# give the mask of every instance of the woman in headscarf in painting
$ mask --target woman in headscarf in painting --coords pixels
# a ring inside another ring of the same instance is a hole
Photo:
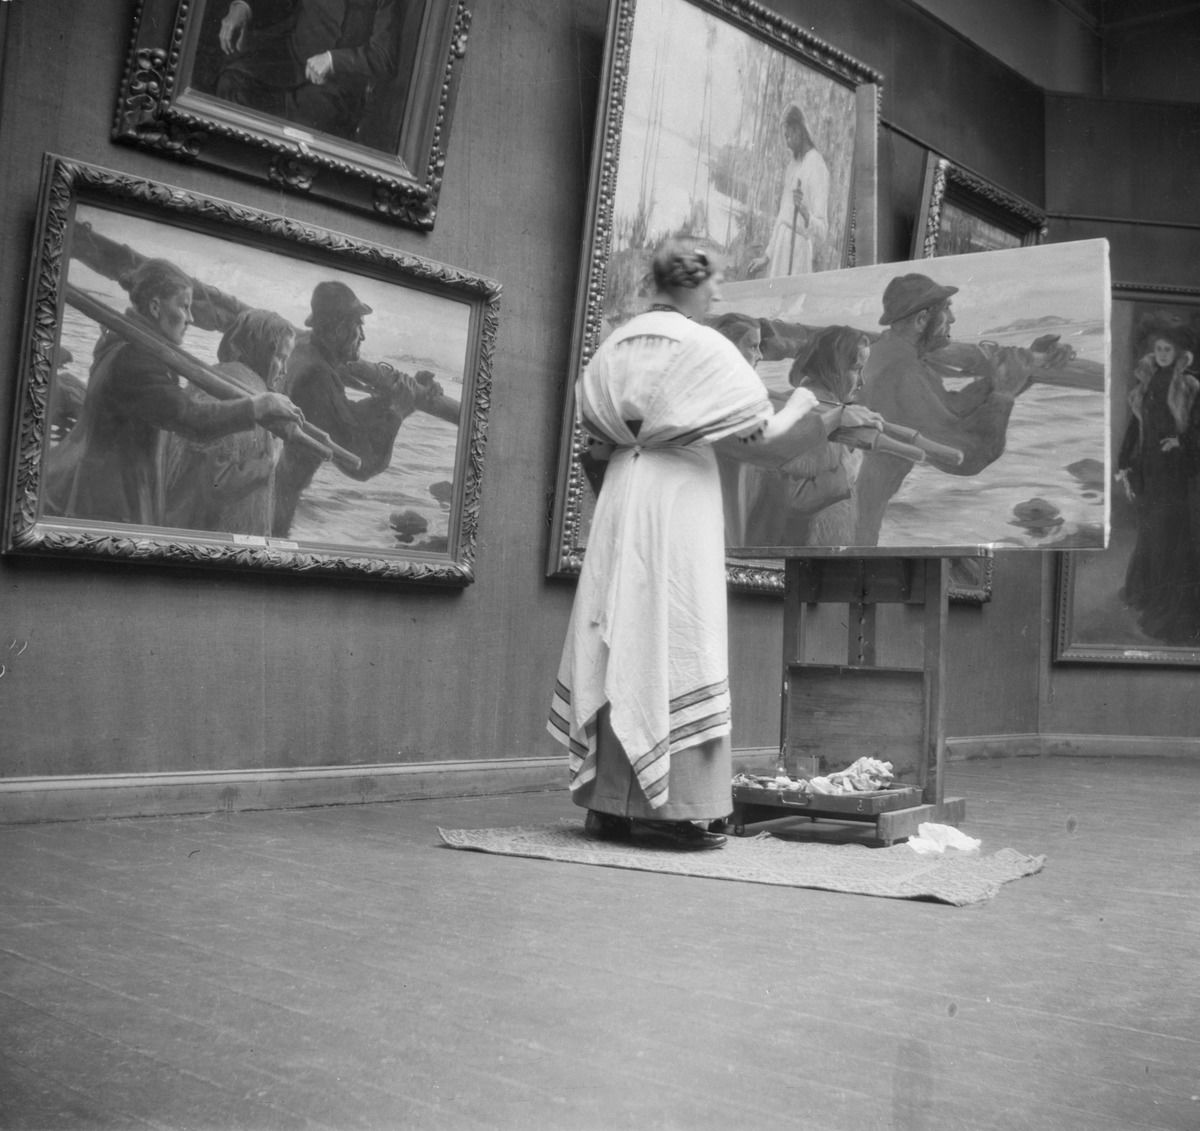
[[[1136,540],[1127,569],[1121,598],[1135,613],[1146,635],[1169,644],[1200,646],[1200,511],[1196,511],[1197,476],[1200,471],[1200,407],[1196,404],[1200,383],[1192,368],[1194,357],[1186,330],[1173,324],[1153,327],[1145,338],[1148,351],[1136,363],[1128,396],[1131,415],[1118,457],[1116,477],[1135,506]]]
[[[746,495],[745,545],[769,547],[844,546],[853,544],[856,516],[853,489],[862,460],[862,452],[843,443],[825,439],[775,469],[748,468],[742,484]],[[870,336],[850,326],[836,325],[818,330],[793,361],[788,384],[811,391],[820,405],[830,408],[852,403],[861,383],[862,368],[870,354]]]
[[[167,458],[167,524],[186,529],[268,537],[272,528],[275,471],[284,442],[262,427],[203,442],[172,435]],[[278,391],[296,336],[295,328],[277,313],[259,309],[244,309],[236,317],[219,342],[217,371],[251,395]]]

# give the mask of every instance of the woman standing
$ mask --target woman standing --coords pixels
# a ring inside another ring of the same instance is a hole
[[[548,728],[569,750],[572,800],[588,810],[585,829],[602,839],[646,835],[676,848],[718,848],[725,839],[702,826],[730,813],[732,772],[722,500],[715,448],[733,458],[778,465],[826,437],[843,420],[840,407],[823,416],[811,391],[800,389],[774,414],[765,386],[730,340],[698,322],[718,295],[721,274],[707,252],[670,241],[653,256],[655,293],[650,310],[629,320],[602,343],[581,377],[577,392],[580,420],[593,455],[611,457],[595,512],[559,671]],[[848,425],[878,420],[862,409],[846,409]]]
[[[1200,382],[1191,370],[1193,358],[1183,331],[1170,327],[1155,332],[1150,339],[1150,351],[1135,366],[1129,398],[1131,417],[1119,454],[1117,475],[1136,511],[1136,541],[1128,564],[1122,598],[1134,611],[1144,632],[1158,641],[1194,645],[1200,642],[1200,514],[1193,505],[1194,486],[1200,466],[1200,427],[1197,420],[1197,393]]]

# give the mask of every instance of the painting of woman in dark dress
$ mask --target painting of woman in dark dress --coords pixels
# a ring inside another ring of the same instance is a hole
[[[1151,329],[1146,338],[1147,351],[1135,362],[1129,394],[1130,417],[1117,460],[1117,478],[1135,509],[1136,537],[1120,595],[1148,636],[1171,644],[1200,646],[1200,514],[1197,510],[1197,478],[1200,473],[1200,406],[1196,405],[1200,381],[1193,370],[1194,355],[1189,333],[1182,327],[1165,325]]]
[[[1200,367],[1200,288],[1114,284],[1111,320],[1110,456],[1105,474],[1113,481],[1108,547],[1099,553],[1060,554],[1055,661],[1133,665],[1200,666],[1200,395]],[[1102,492],[1103,482],[1096,478],[1092,489]]]

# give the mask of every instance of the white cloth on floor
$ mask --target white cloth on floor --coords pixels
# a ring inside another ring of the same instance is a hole
[[[922,822],[918,827],[917,835],[908,839],[908,846],[920,855],[943,855],[948,848],[969,852],[979,850],[982,840],[967,836],[955,827],[936,823]]]

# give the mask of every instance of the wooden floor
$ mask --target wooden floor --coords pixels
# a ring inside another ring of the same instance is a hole
[[[990,903],[967,908],[488,856],[438,847],[435,828],[537,823],[579,813],[561,793],[238,814],[0,828],[0,1126],[7,1128],[286,1128],[481,1129],[759,1128],[1133,1131],[1200,1128],[1200,765],[1179,761],[1061,759],[952,763],[948,792],[967,797],[966,833],[982,838],[984,851],[1008,847],[1049,857],[1043,873],[1005,886]]]

